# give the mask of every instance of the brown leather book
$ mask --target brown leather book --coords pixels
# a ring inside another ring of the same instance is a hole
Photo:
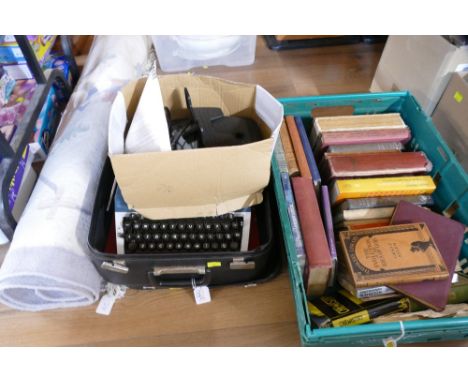
[[[284,119],[280,131],[280,137],[283,148],[284,153],[287,164],[289,176],[295,176],[300,174],[292,144],[286,124]]]
[[[339,233],[343,259],[352,282],[355,288],[389,285],[400,283],[409,283],[428,280],[444,280],[450,276],[445,263],[426,224],[422,223],[394,225],[379,228],[345,231]]]
[[[308,163],[305,155],[304,150],[300,136],[295,122],[294,116],[286,116],[285,118],[289,134],[291,140],[300,174],[300,176],[308,178],[312,178]]]
[[[366,153],[344,154],[337,154],[325,153],[324,155],[322,175],[327,179],[338,178],[353,178],[358,177],[381,176],[419,174],[424,174],[432,171],[432,164],[423,152],[387,152],[385,153]]]
[[[350,230],[355,230],[373,228],[388,226],[390,223],[391,218],[382,218],[380,219],[366,219],[350,221],[343,221],[338,224],[338,228],[344,228]]]
[[[319,206],[311,178],[299,177],[293,177],[291,180],[297,208],[300,226],[306,254],[306,264],[304,270],[304,280],[307,296],[310,298],[321,296],[325,291],[329,282],[332,272],[332,260],[324,227],[322,221]]]

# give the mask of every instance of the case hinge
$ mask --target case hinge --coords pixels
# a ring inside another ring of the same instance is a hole
[[[126,265],[125,261],[119,260],[120,261],[115,261],[109,262],[105,261],[101,263],[101,268],[110,271],[124,274],[128,273],[129,269]]]
[[[235,257],[229,265],[230,269],[239,270],[251,269],[255,269],[255,262],[250,260],[250,261],[245,259],[244,257]]]

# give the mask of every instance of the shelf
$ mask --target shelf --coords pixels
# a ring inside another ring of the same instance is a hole
[[[0,164],[1,201],[0,206],[0,228],[6,238],[11,240],[17,223],[9,205],[9,195],[10,185],[13,180],[24,151],[31,139],[39,116],[53,87],[56,93],[58,108],[55,119],[50,121],[51,131],[49,140],[52,144],[63,111],[71,94],[73,86],[78,81],[78,68],[72,54],[70,41],[68,36],[61,36],[62,51],[69,61],[72,84],[71,87],[61,70],[53,68],[47,76],[39,64],[34,52],[26,36],[15,36],[18,44],[21,49],[30,70],[36,82],[36,87],[25,112],[17,126],[14,134],[9,144],[1,133],[0,136],[0,154],[2,158]]]

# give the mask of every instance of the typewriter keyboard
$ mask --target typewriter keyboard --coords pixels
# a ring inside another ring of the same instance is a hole
[[[123,248],[125,254],[138,253],[177,252],[202,252],[235,251],[247,250],[243,247],[246,240],[242,240],[245,233],[244,224],[244,216],[231,213],[215,217],[194,218],[184,219],[152,220],[143,217],[136,212],[123,217],[119,235],[123,240]]]

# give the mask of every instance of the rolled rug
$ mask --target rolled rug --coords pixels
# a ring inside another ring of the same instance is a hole
[[[128,81],[142,76],[148,71],[151,42],[146,36],[103,36],[95,39],[79,82],[66,108],[53,145],[28,203],[18,224],[9,249],[0,270],[0,301],[15,309],[37,311],[49,309],[81,306],[91,304],[98,299],[102,280],[90,260],[87,240],[94,200],[100,175],[107,153],[107,127],[111,102],[122,85]]]

